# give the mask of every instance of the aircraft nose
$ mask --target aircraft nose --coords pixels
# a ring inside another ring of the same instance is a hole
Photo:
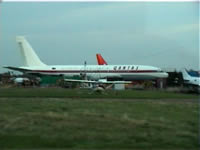
[[[164,72],[163,74],[163,78],[167,78],[169,76],[168,73]]]

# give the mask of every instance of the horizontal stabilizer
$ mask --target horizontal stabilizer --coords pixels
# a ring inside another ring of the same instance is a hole
[[[26,72],[30,70],[26,69],[25,69],[17,67],[7,66],[3,66],[3,68],[5,68],[13,70],[22,72]]]

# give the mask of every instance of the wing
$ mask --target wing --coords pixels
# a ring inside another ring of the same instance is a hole
[[[129,84],[133,82],[129,81],[108,81],[105,83],[110,84]],[[103,81],[102,83],[104,83]]]
[[[96,83],[96,81],[89,80],[85,80],[71,79],[65,79],[63,80],[67,82],[71,82],[84,83]]]
[[[126,84],[133,83],[130,81],[106,81],[102,80],[104,81],[98,80],[99,81],[88,80],[84,80],[70,79],[64,79],[65,82],[71,82],[82,83],[86,83],[101,84]]]

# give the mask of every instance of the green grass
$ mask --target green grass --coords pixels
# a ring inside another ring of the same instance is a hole
[[[33,98],[0,98],[0,149],[51,149],[61,148],[66,149],[88,149],[92,150],[97,149],[105,149],[114,150],[118,149],[143,150],[159,150],[163,149],[170,150],[197,150],[199,146],[198,141],[198,117],[198,103],[194,100],[149,100],[142,99],[138,100],[128,99],[88,99],[68,98],[36,98],[35,95],[37,90],[34,89],[34,93],[25,95],[24,97],[30,97],[30,94]],[[46,93],[43,91],[38,95],[41,97],[45,97]],[[66,97],[63,90],[59,89],[56,92],[60,91],[63,97]],[[11,95],[11,97],[17,94],[17,88]],[[54,91],[52,90],[49,96],[52,96]],[[33,89],[26,89],[30,92]],[[69,94],[69,90],[64,91]],[[6,96],[1,93],[1,97]],[[59,95],[54,96],[59,97]]]
[[[0,88],[0,97],[41,97],[48,98],[46,97],[59,98],[112,98],[117,99],[115,98],[126,99],[198,99],[198,95],[192,94],[175,93],[171,92],[153,90],[149,90],[145,91],[141,90],[142,91],[136,90],[127,90],[121,91],[107,90],[101,93],[96,92],[92,90],[77,89],[73,89],[53,88]]]

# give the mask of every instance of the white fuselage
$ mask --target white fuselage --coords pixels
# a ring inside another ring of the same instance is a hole
[[[184,79],[184,81],[186,84],[190,84],[195,86],[199,86],[200,88],[200,78],[198,77],[192,77]]]
[[[115,80],[115,79],[128,80],[128,81],[133,80],[144,80],[149,79],[164,78],[168,77],[168,74],[162,71],[158,68],[150,66],[134,65],[81,65],[77,65],[55,66],[49,66],[42,62],[24,36],[18,36],[17,35],[16,40],[20,47],[20,53],[23,59],[23,61],[24,67],[16,67],[8,66],[4,67],[6,68],[19,71],[26,73],[38,75],[58,75],[72,78],[76,76],[87,78],[89,80],[110,79],[108,78]]]
[[[102,65],[104,66],[96,65],[67,65],[65,66],[46,66],[20,67],[21,69],[25,69],[27,70],[23,72],[34,74],[53,75],[62,75],[66,77],[80,76],[82,74],[86,74],[88,78],[92,80],[96,80],[104,78],[121,78],[124,80],[143,80],[150,79],[163,78],[167,78],[168,74],[164,72],[159,68],[154,67],[150,66],[134,65]]]

